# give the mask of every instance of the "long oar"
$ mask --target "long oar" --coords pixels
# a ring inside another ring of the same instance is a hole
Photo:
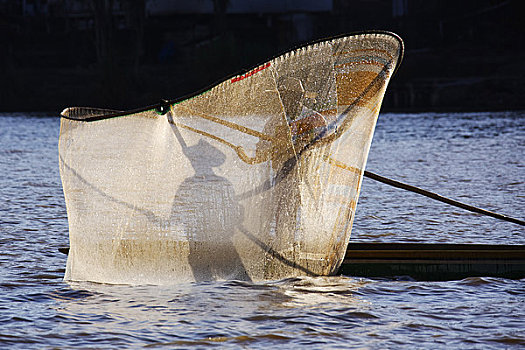
[[[520,225],[525,226],[525,221],[504,215],[486,210],[476,207],[462,203],[422,189],[417,187],[413,186],[390,179],[384,177],[368,171],[364,171],[364,176],[385,184],[419,194],[444,203],[464,209],[473,212],[510,222]]]

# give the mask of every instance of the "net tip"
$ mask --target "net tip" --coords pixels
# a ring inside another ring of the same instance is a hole
[[[63,117],[69,117],[70,111],[70,109],[72,108],[68,107],[64,109],[63,109],[61,113],[59,114]]]

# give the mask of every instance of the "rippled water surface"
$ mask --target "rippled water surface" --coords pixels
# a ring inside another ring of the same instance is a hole
[[[363,279],[348,276],[293,279],[255,283],[232,281],[187,284],[160,287],[150,286],[133,287],[82,283],[67,284],[62,281],[66,257],[57,250],[68,245],[66,215],[58,170],[57,149],[59,118],[36,115],[0,115],[0,348],[211,348],[273,348],[278,347],[399,349],[404,348],[460,348],[489,349],[522,348],[525,344],[525,280],[509,280],[486,277],[444,282],[423,282]],[[380,117],[366,169],[469,203],[523,219],[525,215],[525,113],[500,113],[420,114],[385,114]],[[366,179],[363,183],[352,239],[365,242],[425,242],[525,244],[525,230],[519,226],[473,214]]]

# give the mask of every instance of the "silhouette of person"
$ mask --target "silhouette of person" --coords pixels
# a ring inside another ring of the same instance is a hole
[[[194,171],[194,175],[184,180],[176,193],[172,209],[172,219],[184,223],[186,237],[189,243],[189,253],[188,260],[196,281],[207,281],[221,279],[235,279],[250,280],[233,243],[233,236],[235,229],[242,221],[243,214],[241,205],[235,200],[235,195],[232,184],[225,178],[215,174],[213,168],[222,165],[227,158],[224,154],[205,140],[201,138],[194,146],[187,146],[176,126],[172,124],[175,135],[181,145],[184,154],[190,162]]]

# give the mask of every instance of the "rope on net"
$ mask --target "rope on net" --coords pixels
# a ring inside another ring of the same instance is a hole
[[[379,182],[398,188],[419,194],[438,201],[476,213],[517,224],[525,227],[525,221],[504,215],[483,209],[462,203],[429,191],[410,185],[378,175],[368,171],[364,171],[364,176]]]

